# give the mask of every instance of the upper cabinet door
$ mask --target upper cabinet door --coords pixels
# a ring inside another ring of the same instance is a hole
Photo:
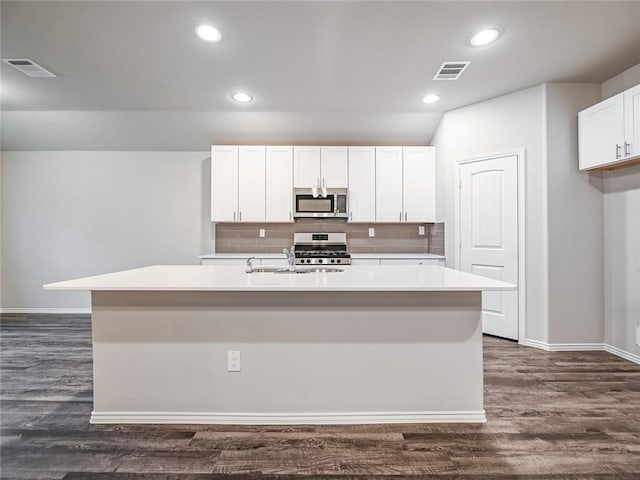
[[[265,222],[265,186],[266,178],[265,147],[261,146],[245,146],[239,147],[238,156],[238,220],[244,222]]]
[[[321,176],[321,170],[320,166],[321,162],[320,147],[293,147],[294,161],[294,186],[297,188],[310,188],[320,186]]]
[[[238,146],[212,146],[211,153],[211,222],[231,222],[236,221],[237,217],[238,181]]]
[[[624,158],[624,131],[623,94],[621,93],[580,112],[578,117],[579,123],[579,170],[585,170],[619,162]]]
[[[266,222],[293,222],[293,147],[289,146],[271,146],[266,148]]]
[[[376,190],[375,181],[375,147],[349,147],[348,152],[348,190],[349,222],[375,222],[375,194]]]
[[[628,158],[640,156],[640,84],[624,92],[623,96],[624,100],[625,130],[625,135],[624,156]]]
[[[403,221],[403,211],[402,204],[403,196],[402,151],[402,147],[376,147],[375,151],[376,187],[376,222],[398,222]]]
[[[403,152],[403,221],[410,222],[435,222],[435,200],[436,196],[435,161],[435,147],[404,147]]]
[[[348,172],[347,147],[321,147],[321,184],[328,188],[348,188]]]

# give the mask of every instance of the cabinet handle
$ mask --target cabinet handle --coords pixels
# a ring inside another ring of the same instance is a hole
[[[242,213],[240,210],[239,215],[239,221],[242,221]]]
[[[405,210],[405,213],[404,218],[405,216],[404,220],[406,223],[407,219],[407,213]]]
[[[236,213],[234,210],[233,216],[233,220],[235,223],[236,219]]]
[[[630,143],[625,141],[624,143],[625,149],[625,156],[630,156]]]
[[[292,221],[292,214],[290,210],[289,215],[289,221]]]
[[[319,189],[321,186],[320,177],[317,177],[317,181],[316,184]]]
[[[402,219],[402,212],[400,212],[399,215],[399,220],[401,223]]]
[[[621,146],[617,144],[616,145],[616,154],[615,158],[618,159],[622,158],[621,157]]]
[[[349,214],[349,221],[352,221],[353,215],[351,211]]]

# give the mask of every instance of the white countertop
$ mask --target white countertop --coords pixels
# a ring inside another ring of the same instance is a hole
[[[351,253],[352,258],[361,259],[373,258],[392,259],[445,259],[445,256],[425,253]],[[281,253],[212,253],[199,256],[202,259],[245,259],[251,256],[262,259],[281,259],[286,262],[286,257]]]
[[[137,291],[454,291],[509,290],[516,289],[515,285],[439,266],[344,266],[344,271],[335,273],[283,274],[269,273],[245,273],[244,266],[159,265],[43,285],[48,290]]]

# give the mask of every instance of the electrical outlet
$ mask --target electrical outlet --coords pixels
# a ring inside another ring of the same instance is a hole
[[[368,236],[371,237],[375,237],[375,228],[369,228],[368,231]]]
[[[228,362],[227,369],[228,372],[240,372],[241,370],[240,351],[227,351],[227,358]]]
[[[425,234],[425,226],[423,225],[419,225],[418,228],[418,235],[424,236]]]
[[[636,326],[636,346],[640,346],[640,326]]]
[[[259,236],[260,238],[264,238],[266,235],[265,229],[264,228],[260,228],[259,231]]]

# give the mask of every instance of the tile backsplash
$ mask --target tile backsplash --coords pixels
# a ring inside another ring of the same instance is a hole
[[[429,253],[444,255],[444,223],[424,224],[357,224],[330,220],[302,220],[288,224],[266,223],[220,223],[215,225],[215,253],[280,253],[283,249],[292,245],[294,232],[343,232],[347,234],[348,249],[352,253]],[[418,225],[425,225],[425,235],[418,235]],[[368,237],[368,228],[375,228],[375,237]],[[259,237],[259,231],[262,227],[266,230],[264,239]]]

